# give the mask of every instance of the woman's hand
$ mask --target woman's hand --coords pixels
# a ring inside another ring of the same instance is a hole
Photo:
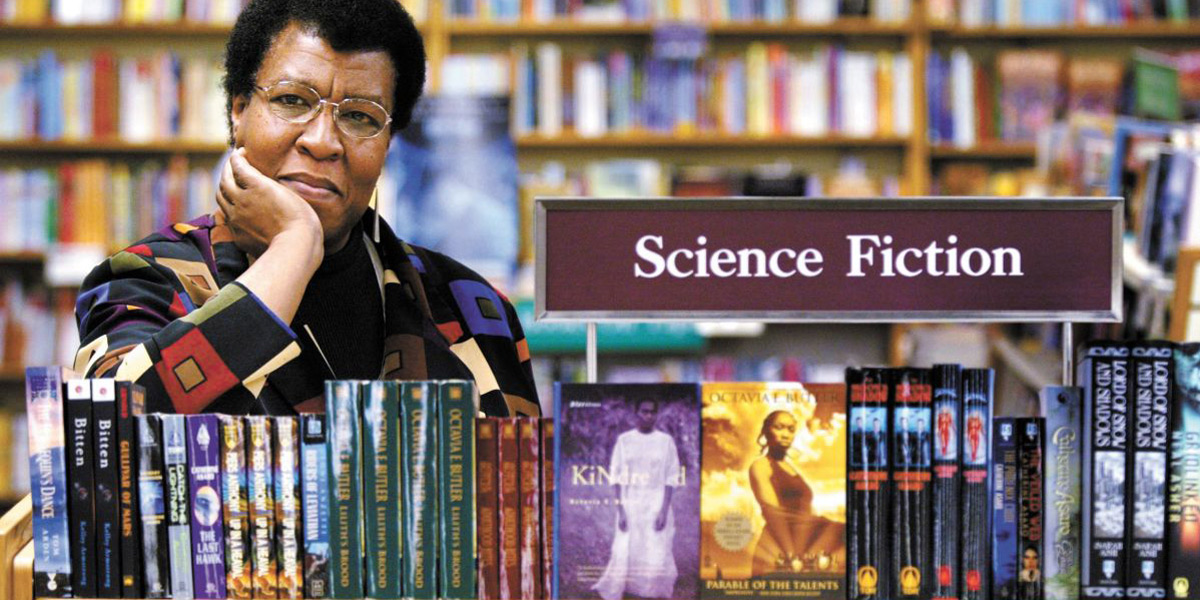
[[[245,156],[245,148],[239,148],[233,152],[223,169],[217,192],[217,203],[225,216],[238,248],[257,260],[278,237],[298,237],[305,240],[314,240],[315,263],[319,264],[323,258],[323,236],[321,224],[314,210],[294,191],[266,176],[249,163]]]

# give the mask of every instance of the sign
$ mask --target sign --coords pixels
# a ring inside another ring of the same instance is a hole
[[[622,322],[597,325],[597,344],[599,353],[693,353],[703,350],[707,341],[695,324],[680,322]],[[534,302],[526,300],[518,300],[515,307],[531,351],[534,355],[563,354],[583,354],[586,349],[586,326],[582,323],[536,321],[534,317]]]
[[[892,321],[1118,321],[1122,312],[1120,235],[1123,229],[1123,200],[1111,198],[998,199],[980,198],[768,199],[764,198],[666,199],[589,199],[543,198],[537,200],[537,277],[536,316],[540,319],[589,320],[641,320]]]

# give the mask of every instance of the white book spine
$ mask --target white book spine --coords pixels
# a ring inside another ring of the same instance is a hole
[[[537,46],[537,96],[538,128],[539,134],[548,137],[558,137],[562,130],[562,73],[562,57],[560,45],[554,43],[544,42]]]
[[[907,136],[912,133],[913,125],[913,90],[912,65],[909,55],[902,53],[898,53],[893,56],[893,123],[894,133],[899,136]]]
[[[976,146],[974,78],[973,62],[966,50],[960,47],[953,50],[951,54],[952,107],[954,124],[953,141],[956,146],[963,148],[970,148]]]
[[[579,61],[575,66],[576,132],[580,137],[599,137],[607,132],[606,115],[607,95],[604,69],[598,62],[590,61]]]

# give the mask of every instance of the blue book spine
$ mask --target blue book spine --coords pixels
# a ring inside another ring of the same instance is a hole
[[[431,599],[437,597],[437,574],[438,538],[436,529],[439,513],[436,481],[437,471],[437,424],[438,387],[430,382],[405,382],[400,389],[402,424],[405,430],[401,452],[403,523],[402,533],[404,564],[403,584],[405,597]]]
[[[330,574],[330,598],[359,598],[364,596],[362,565],[362,512],[360,412],[357,384],[350,381],[327,381],[326,386],[326,413],[329,441],[327,445],[330,470],[330,484],[327,488],[330,508],[329,533],[331,547]]]
[[[192,573],[192,549],[189,508],[187,436],[185,415],[162,415],[162,435],[167,503],[167,517],[169,542],[171,598],[190,598],[194,596]]]
[[[35,545],[34,597],[71,597],[71,563],[67,504],[66,463],[64,437],[63,375],[61,369],[49,367],[28,367],[26,371],[26,404],[29,432],[29,460],[33,506],[33,537]]]
[[[326,491],[329,486],[329,464],[326,449],[326,423],[324,414],[305,413],[301,415],[301,463],[302,475],[301,484],[304,544],[304,574],[305,598],[320,599],[329,597],[329,500]]]
[[[1017,419],[1004,417],[994,419],[993,436],[993,478],[992,499],[993,521],[992,542],[993,576],[992,599],[997,600],[1017,600],[1018,491],[1017,486],[1018,462],[1017,429]]]
[[[220,470],[220,451],[221,439],[219,418],[215,415],[187,415],[188,450],[190,478],[191,524],[193,575],[195,597],[203,599],[217,599],[226,597],[226,582]]]

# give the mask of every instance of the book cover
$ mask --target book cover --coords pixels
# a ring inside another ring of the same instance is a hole
[[[962,421],[962,367],[956,364],[933,365],[932,375],[933,411],[933,474],[932,487],[933,503],[932,518],[933,595],[934,600],[958,600],[961,592],[960,574],[961,548],[961,471],[960,432]]]
[[[403,382],[400,390],[403,433],[401,452],[401,466],[404,484],[401,491],[403,502],[402,554],[405,558],[402,584],[406,598],[437,598],[437,565],[438,549],[437,538],[438,506],[436,474],[437,464],[437,428],[438,388],[433,382]]]
[[[795,596],[828,599],[845,597],[846,536],[846,386],[787,383],[712,383],[701,386],[702,424],[700,581],[702,598]]]
[[[1082,390],[1077,387],[1051,386],[1040,391],[1041,413],[1045,419],[1045,462],[1043,491],[1045,500],[1045,549],[1043,565],[1044,596],[1046,600],[1079,600],[1079,591],[1081,526],[1080,515],[1080,502],[1082,486],[1081,459],[1082,443]]]
[[[1092,342],[1085,347],[1079,364],[1077,381],[1084,390],[1084,410],[1083,491],[1083,557],[1081,579],[1081,595],[1085,598],[1122,597],[1125,592],[1127,549],[1125,545],[1127,481],[1128,413],[1128,394],[1130,382],[1129,348],[1125,344],[1109,342]]]
[[[329,501],[327,493],[329,486],[329,463],[326,448],[327,439],[325,414],[317,413],[301,413],[301,459],[302,477],[301,482],[304,548],[304,598],[315,599],[327,598],[330,592],[329,569],[330,552],[329,543]]]
[[[72,593],[70,539],[68,511],[67,472],[65,445],[63,382],[65,370],[52,367],[27,367],[26,372],[26,412],[28,419],[29,468],[31,489],[38,491],[33,494],[33,537],[35,546],[34,597],[70,597]]]
[[[555,488],[556,487],[555,470],[554,419],[547,417],[542,417],[540,422],[542,436],[541,443],[542,455],[541,478],[541,488],[542,558],[543,590],[547,597],[551,597],[553,590],[554,545],[553,543],[554,529],[553,524]]]
[[[145,598],[166,598],[172,594],[171,581],[170,542],[167,518],[167,492],[164,474],[164,462],[161,414],[136,416],[138,432],[138,471],[139,511],[142,539],[141,543]]]
[[[963,401],[961,438],[962,466],[962,533],[961,600],[985,600],[991,596],[991,531],[992,527],[991,480],[993,393],[994,372],[990,369],[964,369],[962,373],[962,395]]]
[[[330,577],[330,598],[361,598],[364,594],[362,575],[362,514],[360,466],[361,457],[360,414],[357,384],[350,381],[326,381],[326,404],[327,446],[329,465],[329,537],[331,546]]]
[[[863,369],[848,368],[846,372],[847,398],[850,417],[850,447],[848,453],[847,514],[847,571],[849,575],[847,597],[853,600],[869,600],[889,597],[888,590],[890,564],[887,559],[888,542],[888,429],[888,392],[885,370],[869,368]]]
[[[1127,512],[1126,546],[1129,553],[1126,576],[1126,597],[1166,598],[1167,580],[1166,516],[1168,448],[1170,429],[1170,410],[1174,368],[1173,345],[1169,342],[1138,342],[1131,347],[1130,409],[1132,413],[1127,422],[1129,430],[1128,439],[1129,446],[1127,472],[1130,479]]]
[[[299,422],[295,416],[273,416],[271,420],[273,429],[272,438],[273,446],[272,450],[274,470],[274,502],[276,527],[277,585],[276,590],[278,598],[300,599],[303,595],[300,497]]]
[[[1017,584],[1018,524],[1018,419],[1010,417],[996,417],[993,422],[993,464],[994,474],[992,484],[992,599],[997,600],[1018,600]]]
[[[120,514],[119,497],[120,493],[116,425],[117,413],[115,395],[115,383],[111,378],[92,379],[92,404],[94,424],[95,489],[96,541],[96,597],[101,598],[121,598]]]
[[[1019,600],[1043,600],[1043,559],[1044,555],[1043,528],[1044,502],[1043,479],[1044,433],[1045,423],[1041,417],[1019,419],[1018,425],[1018,544],[1019,562],[1017,579]]]
[[[364,513],[364,534],[366,546],[366,590],[368,596],[376,598],[401,598],[402,564],[401,531],[401,428],[399,389],[397,382],[370,381],[361,383],[362,412],[363,488],[370,492],[363,495]]]
[[[161,415],[162,427],[162,448],[164,459],[164,477],[166,495],[167,528],[169,543],[171,598],[190,598],[194,596],[192,573],[192,551],[188,484],[187,429],[185,415]]]
[[[245,425],[241,416],[218,415],[221,439],[221,483],[222,517],[224,527],[225,551],[226,592],[228,598],[242,600],[251,598],[253,591],[251,572],[249,512],[247,490],[248,467],[246,462]]]
[[[476,594],[475,474],[474,425],[477,411],[474,384],[469,381],[443,381],[440,385],[438,411],[439,489],[440,487],[439,594],[447,598],[474,598]]]
[[[504,599],[515,599],[520,597],[520,532],[519,515],[520,511],[519,484],[518,425],[514,418],[503,418],[498,420],[497,457],[498,470],[497,493],[497,521],[498,597]]]
[[[189,469],[189,479],[188,486],[191,511],[192,573],[195,597],[199,599],[226,599],[225,543],[222,519],[221,476],[221,445],[220,422],[216,414],[186,416]]]
[[[249,416],[245,418],[246,427],[245,442],[247,453],[247,482],[248,514],[250,526],[250,559],[254,598],[275,598],[277,594],[278,576],[278,557],[275,544],[277,525],[275,518],[273,481],[272,434],[269,418],[264,416]]]
[[[119,381],[115,383],[117,403],[118,462],[120,491],[119,501],[121,529],[121,575],[122,598],[147,598],[143,590],[142,539],[139,515],[139,486],[137,452],[137,426],[136,417],[144,413],[145,393],[142,387],[130,382]]]
[[[70,379],[65,384],[67,401],[66,406],[66,432],[68,479],[69,485],[68,506],[71,523],[70,543],[72,564],[72,594],[78,597],[94,597],[97,593],[95,566],[95,523],[94,438],[92,406],[92,383],[84,379]]]
[[[483,600],[495,600],[500,598],[499,552],[498,539],[499,502],[498,489],[499,466],[498,459],[498,439],[499,417],[479,417],[476,423],[476,491],[477,565],[478,599]]]
[[[1168,597],[1181,600],[1200,598],[1200,343],[1177,344],[1173,354],[1175,374],[1171,413],[1172,418],[1168,499],[1168,513],[1167,544],[1173,558],[1167,562],[1169,588]]]
[[[891,503],[891,592],[897,600],[930,596],[933,585],[931,525],[932,507],[932,393],[929,370],[904,368],[889,370],[889,401],[891,405],[891,466],[894,485]]]
[[[535,417],[517,417],[518,425],[519,482],[520,494],[520,584],[522,600],[532,600],[544,597],[544,593],[542,588],[540,506],[541,495],[540,478],[541,456],[539,419]]]

